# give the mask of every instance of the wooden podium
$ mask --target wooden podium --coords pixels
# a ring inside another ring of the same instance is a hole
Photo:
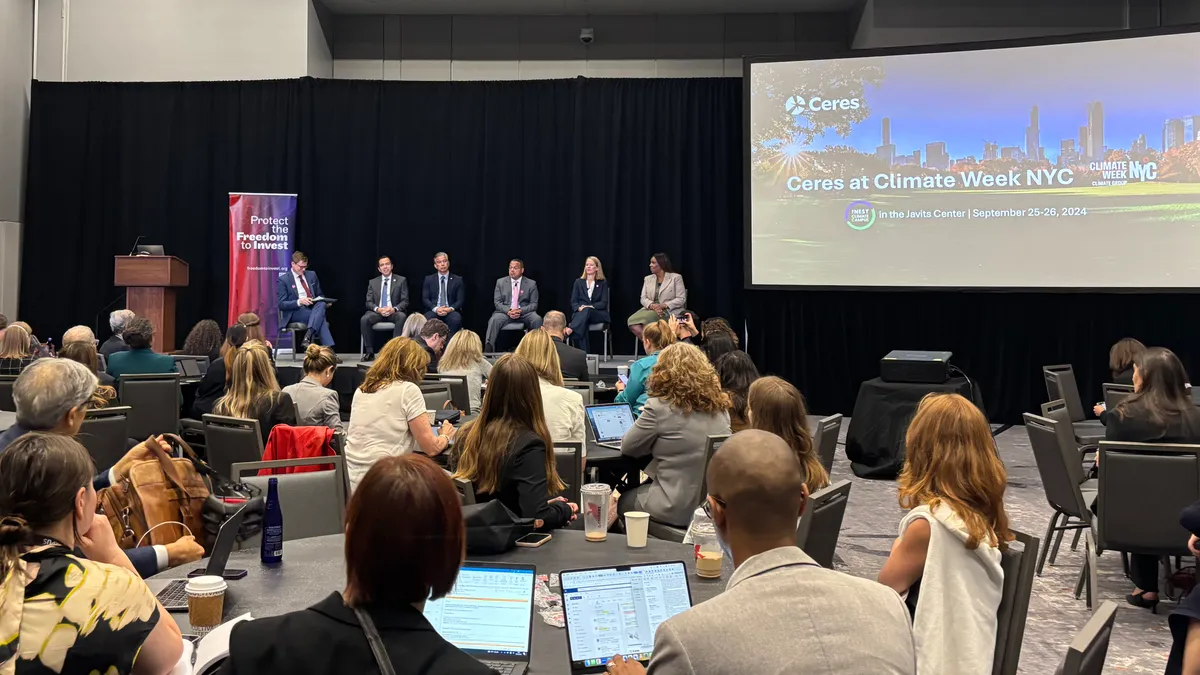
[[[187,263],[175,256],[116,256],[114,267],[114,284],[127,289],[127,308],[139,316],[148,319],[155,328],[152,347],[156,353],[169,353],[175,349],[175,312],[176,288],[188,286],[189,272]]]

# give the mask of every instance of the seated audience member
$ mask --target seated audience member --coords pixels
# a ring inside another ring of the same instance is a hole
[[[609,289],[600,260],[594,256],[589,256],[585,262],[585,266],[580,278],[576,279],[573,284],[570,303],[572,314],[570,325],[563,330],[563,335],[572,338],[584,353],[588,353],[590,332],[588,329],[591,324],[611,323],[611,316],[608,309],[609,299]],[[549,314],[545,319],[549,322]]]
[[[669,320],[669,324],[676,335],[677,341],[699,346],[700,342],[699,318],[692,310],[685,310],[679,317],[671,316]]]
[[[409,302],[407,281],[405,277],[393,274],[393,264],[389,256],[384,255],[377,257],[377,266],[380,276],[369,279],[365,302],[366,312],[360,319],[360,330],[364,346],[363,362],[369,362],[374,359],[375,325],[384,322],[393,324],[393,337],[403,337],[403,326],[406,320],[405,312]]]
[[[428,353],[429,362],[425,370],[430,373],[438,373],[439,360],[449,338],[449,328],[444,322],[438,319],[428,319],[422,327],[417,343]]]
[[[547,429],[553,442],[577,442],[581,444],[581,453],[586,453],[585,418],[583,398],[580,393],[565,388],[555,344],[547,331],[531,331],[524,336],[514,353],[530,363],[538,373],[540,393]]]
[[[722,356],[733,352],[738,351],[735,341],[727,334],[722,332],[715,332],[705,337],[702,341],[699,347],[711,363],[715,364]]]
[[[8,327],[9,323],[8,317],[1,313],[0,314],[0,337],[2,337],[3,331]]]
[[[98,357],[96,347],[92,341],[84,342],[66,342],[58,354],[60,358],[68,359],[84,365],[97,376],[99,383],[95,390],[89,407],[96,408],[106,407],[116,399],[116,391],[114,387],[114,379],[106,373],[97,372],[98,364]]]
[[[1200,442],[1200,410],[1192,400],[1187,387],[1187,374],[1177,356],[1167,348],[1154,347],[1146,349],[1136,357],[1132,376],[1135,392],[1105,414],[1105,439],[1111,441],[1169,443],[1187,444]],[[1152,555],[1130,554],[1130,577],[1137,588],[1125,598],[1130,605],[1156,610],[1158,601],[1158,580],[1159,558]]]
[[[1003,501],[1007,478],[1004,466],[997,455],[986,417],[969,400],[957,394],[929,394],[922,400],[906,434],[907,460],[898,481],[900,506],[911,509],[900,523],[900,533],[877,580],[904,596],[917,595],[913,621],[919,673],[931,675],[992,672],[997,626],[997,613],[1003,590],[1002,552],[1012,538]]]
[[[556,310],[547,313],[544,320],[542,330],[548,333],[558,354],[559,361],[561,365],[561,373],[563,378],[585,381],[589,380],[586,351],[569,345],[565,342],[563,332],[566,321],[565,314]]]
[[[402,328],[402,337],[406,337],[414,340],[418,338],[424,326],[428,319],[423,315],[415,313],[410,315],[405,321]]]
[[[245,312],[238,316],[237,323],[245,327],[247,331],[246,341],[255,340],[265,343],[268,348],[273,350],[273,346],[271,341],[267,339],[262,327],[260,317],[256,314],[252,312]]]
[[[511,259],[509,266],[508,276],[497,280],[493,291],[494,312],[490,318],[485,335],[485,343],[489,351],[494,351],[498,336],[505,325],[512,323],[521,323],[527,331],[541,328],[543,318],[537,313],[539,298],[537,283],[533,280],[524,277],[524,263],[519,259]]]
[[[479,412],[482,400],[482,383],[489,376],[492,366],[483,356],[481,340],[475,332],[468,330],[461,330],[451,338],[439,363],[439,373],[447,375],[460,375],[466,377],[470,398],[470,413],[475,414]]]
[[[30,342],[29,351],[29,355],[35,358],[42,358],[54,356],[51,345],[42,344],[29,324],[23,321],[16,321],[10,325],[23,328],[29,336]]]
[[[223,340],[220,328],[216,321],[209,319],[204,319],[196,323],[185,339],[182,349],[177,353],[183,355],[208,357],[210,363],[220,357]]]
[[[564,527],[576,518],[579,506],[557,496],[567,487],[557,472],[552,440],[546,425],[537,371],[526,359],[514,354],[501,356],[494,366],[479,416],[464,426],[462,439],[456,447],[457,460],[454,477],[471,481],[479,503],[497,499],[519,517],[535,518],[536,529],[549,530]]]
[[[807,410],[803,396],[794,385],[779,377],[767,376],[757,380],[750,386],[747,398],[747,412],[751,428],[767,431],[780,436],[795,453],[805,472],[807,488],[811,494],[830,485],[829,475],[822,465],[807,425]]]
[[[143,374],[176,373],[175,360],[170,356],[153,352],[151,346],[154,330],[150,320],[136,316],[125,327],[122,336],[129,349],[126,351],[115,353],[107,359],[108,374],[119,382],[121,375]]]
[[[262,440],[265,445],[273,428],[280,424],[297,426],[297,409],[290,396],[280,390],[266,345],[257,341],[248,341],[234,354],[227,393],[218,399],[214,407],[214,414],[244,419],[257,419]]]
[[[1135,360],[1146,350],[1146,346],[1135,338],[1122,338],[1110,348],[1109,356],[1110,382],[1120,384],[1133,385],[1133,372]],[[1102,423],[1107,424],[1108,413],[1100,402],[1093,407],[1094,414],[1101,419]]]
[[[658,321],[644,327],[641,339],[647,355],[633,363],[629,370],[628,383],[624,384],[619,381],[615,384],[618,392],[614,402],[629,403],[635,416],[640,414],[648,398],[646,385],[652,370],[658,360],[660,351],[675,342],[675,336],[666,322]]]
[[[917,674],[914,641],[906,608],[894,592],[870,581],[820,567],[795,544],[796,522],[807,503],[806,475],[783,440],[763,431],[751,430],[735,434],[716,452],[708,469],[708,495],[703,502],[736,566],[724,592],[662,622],[656,631],[649,672],[658,675],[742,675],[746,673],[809,673],[895,675]],[[615,656],[607,671],[615,675],[640,675],[646,671],[637,661]]]
[[[3,338],[0,342],[0,375],[18,375],[36,359],[30,353],[31,341],[29,333],[19,325],[11,324],[4,332]]]
[[[722,390],[718,376],[697,347],[684,344],[672,344],[662,351],[648,381],[649,397],[634,425],[626,433],[621,442],[621,454],[634,458],[649,457],[653,459],[644,471],[652,480],[621,494],[617,507],[620,515],[630,511],[645,511],[656,521],[678,527],[688,527],[694,508],[702,499],[700,488],[704,472],[706,443],[709,435],[730,434],[729,398]]]
[[[94,346],[96,342],[95,335],[91,328],[81,325],[70,327],[63,335],[61,345],[64,347],[74,342],[86,342]]]
[[[702,341],[712,335],[719,333],[723,333],[729,336],[736,348],[740,348],[740,343],[738,335],[731,327],[725,319],[721,317],[713,317],[702,321],[700,328],[700,335]]]
[[[1169,625],[1173,640],[1172,645],[1164,675],[1195,675],[1200,672],[1200,594],[1194,590],[1182,597],[1177,608],[1169,615]],[[1188,546],[1193,556],[1200,560],[1200,502],[1196,502],[1183,510],[1180,515],[1180,524],[1191,533]]]
[[[99,351],[106,359],[115,353],[130,349],[125,343],[121,335],[129,321],[136,317],[135,313],[127,309],[120,309],[110,313],[109,323],[112,334],[100,347]]]
[[[231,369],[227,368],[236,352],[247,340],[247,328],[240,324],[236,324],[227,330],[225,340],[221,347],[220,357],[212,361],[197,387],[193,410],[194,417],[198,419],[205,414],[211,414],[216,401],[226,393]]]
[[[96,389],[97,379],[85,366],[67,359],[41,359],[25,370],[14,384],[13,395],[17,410],[16,423],[0,434],[0,451],[24,435],[33,432],[46,432],[75,437],[81,428],[87,409]],[[199,560],[204,554],[203,547],[189,535],[170,544],[136,548],[128,551],[129,558],[142,576],[149,576],[169,567]],[[161,446],[160,438],[150,438],[133,448],[110,469],[102,471],[93,477],[93,488],[100,490],[123,480],[134,462],[156,458],[149,445]]]
[[[301,426],[322,426],[344,432],[344,426],[340,416],[339,397],[337,391],[329,388],[337,366],[335,355],[330,348],[310,344],[306,351],[303,366],[304,377],[297,383],[283,388],[282,391],[291,398],[297,409],[297,424]]]
[[[382,458],[408,454],[417,451],[429,456],[435,456],[445,451],[455,434],[455,428],[445,421],[436,437],[426,415],[425,401],[419,385],[424,377],[429,357],[422,345],[413,340],[401,337],[389,340],[380,351],[353,397],[345,450],[348,477],[352,492],[371,467]]]
[[[223,675],[294,675],[300,673],[369,673],[381,671],[360,624],[365,615],[374,625],[396,673],[400,675],[489,675],[495,671],[440,637],[423,614],[424,602],[445,597],[453,589],[465,550],[465,533],[458,493],[442,469],[426,458],[413,455],[381,459],[366,473],[347,507],[345,545],[346,588],[342,593],[334,592],[308,609],[237,624],[230,638],[230,656],[219,672]]]
[[[729,395],[732,406],[730,413],[732,431],[736,433],[750,426],[747,420],[746,407],[749,388],[760,376],[756,367],[748,355],[741,351],[733,351],[717,359],[714,365],[724,391]]]
[[[463,278],[449,272],[450,264],[448,254],[444,252],[437,252],[434,258],[435,274],[426,276],[423,282],[422,295],[422,302],[426,311],[423,317],[429,319],[438,318],[447,324],[452,334],[456,334],[462,327],[461,311],[464,305],[466,293]],[[406,332],[405,337],[415,337]]]
[[[650,259],[649,268],[651,273],[645,277],[640,297],[640,301],[642,309],[630,316],[627,320],[628,327],[636,336],[641,337],[644,326],[660,320],[665,320],[671,315],[680,313],[687,304],[687,291],[682,276],[674,271],[671,262],[665,253],[656,253]]]
[[[0,621],[7,649],[2,652],[10,673],[170,673],[182,654],[182,635],[172,616],[162,607],[116,541],[107,517],[97,514],[97,494],[92,485],[93,464],[85,448],[69,436],[39,432],[25,435],[0,453],[0,588],[5,599]]]

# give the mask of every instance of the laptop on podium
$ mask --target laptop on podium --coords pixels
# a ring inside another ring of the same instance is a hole
[[[531,565],[466,561],[462,566],[453,589],[445,598],[426,601],[423,613],[441,637],[503,675],[523,675],[527,670],[531,655],[532,623],[534,600],[535,567]]]

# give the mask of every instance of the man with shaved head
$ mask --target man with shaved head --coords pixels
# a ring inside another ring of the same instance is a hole
[[[559,357],[562,376],[567,379],[588,380],[587,356],[585,351],[565,343],[564,332],[567,325],[566,318],[562,312],[556,310],[547,313],[544,319],[542,329],[550,334]]]
[[[648,670],[651,675],[739,675],[745,673],[837,673],[841,675],[916,675],[916,659],[909,615],[899,596],[888,587],[820,567],[795,544],[796,523],[808,500],[804,471],[794,453],[780,437],[765,431],[747,430],[734,435],[715,453],[708,469],[706,506],[736,567],[725,592],[660,624]],[[639,663],[616,655],[607,670],[616,675],[635,675],[646,672]]]

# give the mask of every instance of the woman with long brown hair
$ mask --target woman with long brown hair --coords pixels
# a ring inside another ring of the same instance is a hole
[[[237,351],[232,363],[230,383],[227,393],[218,400],[214,407],[214,414],[246,419],[258,419],[262,441],[266,443],[274,426],[281,424],[294,426],[297,422],[295,405],[290,396],[280,390],[266,345],[259,341],[248,341]]]
[[[1136,360],[1146,351],[1146,346],[1137,339],[1126,337],[1118,341],[1110,348],[1108,365],[1113,383],[1133,385],[1133,371]]]
[[[546,425],[537,372],[529,362],[516,354],[506,354],[494,364],[479,416],[463,428],[464,437],[457,450],[457,463],[454,477],[472,481],[478,500],[498,499],[518,516],[537,519],[537,528],[546,530],[564,527],[577,517],[578,505],[557,496],[567,487],[557,472],[552,440]]]
[[[272,344],[265,335],[261,325],[261,321],[259,316],[252,312],[244,312],[238,316],[237,324],[245,327],[247,331],[247,340],[256,340],[264,343],[269,350],[274,348]]]
[[[222,344],[219,358],[210,362],[209,367],[198,384],[193,409],[193,416],[198,419],[205,414],[211,414],[218,398],[224,395],[228,388],[233,358],[237,351],[247,340],[247,329],[240,324],[235,324],[226,331],[225,340]]]
[[[729,395],[732,406],[730,412],[732,432],[736,433],[751,426],[748,421],[747,406],[748,393],[752,384],[760,378],[760,374],[752,359],[745,352],[735,350],[716,359],[713,364],[725,392]]]
[[[775,376],[767,376],[758,379],[750,385],[747,397],[747,408],[750,428],[771,432],[781,437],[795,453],[805,470],[806,484],[810,494],[828,486],[830,482],[828,473],[821,463],[807,425],[807,411],[803,396],[795,386],[783,379]]]
[[[906,462],[899,478],[899,504],[910,510],[900,523],[900,535],[877,579],[905,597],[919,585],[914,613],[914,632],[917,648],[917,671],[923,674],[991,673],[1003,580],[1001,553],[1012,538],[1003,499],[1007,483],[1006,471],[997,454],[986,417],[968,399],[956,394],[929,394],[922,400],[905,436]]]

